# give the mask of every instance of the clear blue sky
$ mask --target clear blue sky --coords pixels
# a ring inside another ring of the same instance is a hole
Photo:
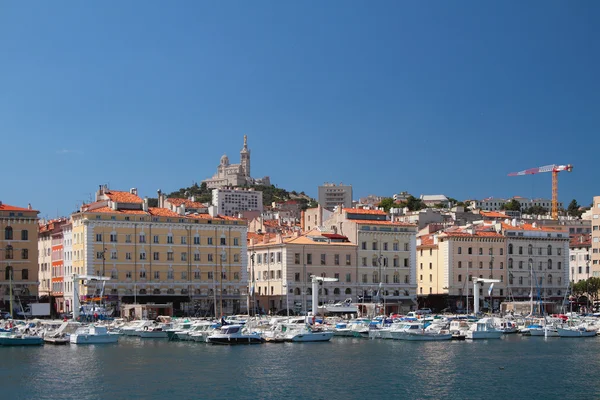
[[[316,195],[317,186],[326,181],[353,184],[355,198],[369,194],[387,195],[406,190],[416,195],[441,193],[460,199],[511,195],[551,197],[551,174],[523,177],[506,177],[509,172],[555,163],[573,163],[573,173],[560,173],[560,201],[575,199],[587,206],[600,193],[598,163],[600,136],[600,3],[596,1],[437,1],[425,2],[393,1],[171,1],[57,1],[3,2],[0,9],[0,127],[3,171],[0,198],[5,203],[24,206],[29,202],[45,216],[70,213],[103,182],[115,189],[138,187],[142,195],[154,196],[158,188],[168,192],[212,176],[223,152],[238,163],[243,134],[248,134],[254,176],[269,175],[276,186]]]

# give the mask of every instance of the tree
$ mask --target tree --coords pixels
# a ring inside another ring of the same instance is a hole
[[[423,200],[418,199],[411,195],[409,195],[406,200],[401,202],[399,205],[400,208],[406,207],[411,211],[417,211],[421,209],[425,208],[425,204],[421,201]],[[397,207],[399,206],[394,206]]]
[[[569,215],[573,217],[581,217],[582,212],[579,209],[580,207],[577,202],[576,199],[573,199],[570,203],[567,209],[568,216]]]
[[[385,212],[389,212],[393,205],[394,207],[394,202],[393,198],[387,197],[389,198],[383,198],[379,204],[376,207],[383,208]]]
[[[503,209],[509,211],[521,211],[521,205],[517,200],[513,199],[511,199],[511,200],[504,204]]]
[[[543,207],[538,205],[534,205],[522,211],[526,214],[533,215],[545,215],[549,212],[548,211],[547,209]]]

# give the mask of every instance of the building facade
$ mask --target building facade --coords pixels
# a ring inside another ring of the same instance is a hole
[[[312,311],[312,276],[335,278],[337,282],[324,282],[319,289],[319,304],[342,301],[347,298],[355,298],[356,266],[356,246],[343,236],[324,233],[314,230],[303,235],[297,234],[286,239],[279,235],[263,237],[262,241],[251,240],[248,249],[250,261],[250,273],[256,307],[261,312],[277,313],[288,308],[295,313]]]
[[[114,305],[126,303],[173,303],[176,309],[199,315],[227,314],[245,312],[247,295],[246,242],[247,228],[245,220],[225,217],[212,217],[207,214],[193,214],[179,213],[163,208],[148,207],[147,199],[140,199],[135,188],[127,192],[110,190],[106,187],[100,187],[95,202],[83,206],[80,211],[72,215],[72,269],[74,274],[106,276],[112,278],[104,285],[108,302]],[[102,284],[85,286],[78,280],[72,284],[77,287],[82,301],[99,295],[102,291]]]
[[[591,264],[592,276],[600,276],[600,196],[595,196],[593,199],[592,208],[591,212],[592,218],[591,222],[592,226],[591,241],[592,239],[591,248],[592,253],[591,256]]]
[[[226,154],[222,156],[217,171],[212,178],[204,180],[203,183],[206,183],[208,188],[212,189],[216,188],[238,186],[242,186],[254,184],[270,185],[270,181],[269,177],[264,177],[261,179],[252,179],[251,174],[250,151],[247,142],[247,137],[245,134],[243,147],[240,153],[240,164],[230,164],[229,159]]]
[[[212,190],[212,203],[217,209],[217,215],[236,216],[241,212],[246,211],[254,211],[263,212],[263,199],[262,192],[258,191],[245,189],[221,188]]]
[[[344,184],[337,185],[333,183],[326,183],[323,185],[318,187],[318,203],[324,208],[331,210],[339,206],[346,208],[352,207],[352,185],[342,185]]]
[[[356,284],[357,302],[368,302],[377,301],[385,304],[386,313],[399,312],[406,312],[416,307],[417,284],[416,279],[416,237],[417,227],[412,224],[390,221],[385,211],[346,208],[335,211],[330,218],[323,223],[324,227],[333,233],[345,236],[353,243],[357,244],[357,270],[358,280]]]
[[[20,305],[27,304],[35,300],[38,294],[38,249],[37,245],[38,231],[38,212],[30,207],[24,208],[8,205],[0,202],[0,299],[2,303],[2,309],[10,311],[11,301],[13,305],[13,311],[20,309]]]
[[[569,251],[569,265],[570,273],[569,277],[570,281],[575,283],[587,279],[594,276],[596,277],[600,276],[599,274],[593,275],[590,268],[591,258],[591,234],[576,234],[570,236]]]

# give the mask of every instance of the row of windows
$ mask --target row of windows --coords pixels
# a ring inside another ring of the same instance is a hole
[[[472,247],[468,247],[467,250],[467,254],[473,254],[473,249]],[[483,255],[483,253],[484,249],[480,247],[478,250],[478,255]],[[493,255],[494,250],[493,248],[489,248],[488,251],[488,255]],[[457,253],[460,254],[462,254],[462,247],[458,247],[457,249]],[[503,248],[500,248],[499,251],[500,255],[503,255]],[[431,256],[431,252],[430,250],[430,254]]]
[[[118,234],[112,232],[109,236],[109,241],[113,243],[118,243]],[[140,234],[138,238],[138,243],[146,243],[146,234]],[[152,243],[156,244],[160,244],[160,235],[153,235],[152,239]],[[201,245],[201,238],[197,236],[192,237],[194,245]],[[103,233],[96,233],[96,242],[103,242]],[[132,234],[125,234],[125,243],[132,243]],[[166,235],[166,244],[173,244],[173,235]],[[219,245],[223,246],[227,246],[227,241],[225,237],[221,237],[219,241]],[[180,244],[187,244],[187,236],[180,236]],[[206,243],[208,245],[214,245],[213,237],[208,237]],[[239,238],[233,238],[233,246],[239,246]]]
[[[9,226],[5,228],[5,240],[14,240],[13,229],[13,228]],[[21,240],[28,240],[28,230],[21,230]]]
[[[398,242],[393,242],[393,251],[400,251],[400,243]],[[378,250],[379,245],[377,241],[373,241],[371,246],[371,250]],[[388,251],[389,249],[388,242],[383,242],[382,250],[384,251]],[[367,242],[362,242],[361,245],[361,249],[363,250],[367,250]],[[404,243],[404,251],[409,251],[409,243]]]
[[[170,251],[166,253],[166,261],[174,261],[174,252]],[[153,252],[152,256],[152,260],[156,261],[160,261],[161,257],[159,252]],[[110,251],[110,260],[118,260],[118,253],[115,251]],[[96,259],[104,259],[105,255],[105,252],[99,250],[96,254]],[[180,261],[187,261],[188,257],[188,253],[183,251],[180,255]],[[206,256],[206,261],[211,262],[215,260],[214,254],[208,253]],[[139,252],[139,260],[147,260],[147,252]],[[201,253],[194,253],[193,258],[194,261],[201,261]],[[132,252],[125,252],[125,260],[132,260]],[[233,262],[240,262],[240,254],[233,254]],[[226,263],[227,260],[227,254],[222,252],[221,256],[221,260]]]
[[[202,275],[201,271],[195,270],[192,274],[194,280],[198,280],[202,279]],[[175,273],[172,269],[166,272],[166,279],[169,280],[175,279]],[[140,279],[147,279],[149,274],[147,274],[146,270],[140,270],[138,275]],[[161,280],[161,271],[153,271],[152,275],[154,280]],[[111,279],[119,280],[119,272],[115,270],[111,270]],[[125,279],[132,279],[133,275],[133,271],[124,271]],[[188,280],[188,275],[187,271],[183,271],[179,274],[182,280]],[[207,272],[206,275],[207,280],[213,280],[216,275],[212,272]],[[233,272],[233,280],[237,281],[241,278],[239,272]],[[221,274],[221,279],[226,280],[228,275],[224,270]]]
[[[553,265],[552,260],[548,258],[547,263],[547,269],[552,269]],[[533,269],[534,264],[532,259],[528,259],[528,269]],[[509,257],[508,262],[508,268],[511,269],[513,268],[513,259]],[[523,269],[524,262],[519,260],[518,265],[518,269]],[[543,262],[539,261],[538,265],[538,269],[541,270],[543,269]],[[557,269],[560,270],[562,269],[562,262],[557,262]]]
[[[473,267],[473,262],[469,260],[468,264],[467,264],[469,269],[472,269]],[[458,268],[462,268],[462,261],[458,261],[457,264],[457,266]],[[493,269],[493,262],[491,261],[487,264],[489,265],[489,269]],[[503,269],[504,267],[503,262],[500,262],[499,265],[499,269]],[[482,269],[484,264],[481,260],[479,263],[479,268]],[[432,263],[431,264],[430,262],[429,269],[432,269]],[[421,265],[421,269],[423,269],[422,266],[422,262]]]
[[[10,244],[4,249],[5,251],[5,259],[10,260],[10,259],[14,259],[14,253],[13,248]],[[21,249],[21,259],[26,260],[24,259],[29,259],[29,250],[27,249]]]
[[[387,257],[381,257],[373,256],[371,262],[371,266],[376,267],[380,266],[387,267],[389,266],[389,262]],[[393,261],[393,267],[400,267],[400,259],[398,256],[394,256]],[[409,259],[404,257],[403,262],[403,266],[408,268],[409,264]],[[366,257],[362,257],[362,266],[364,267],[368,266],[367,259]]]
[[[297,295],[295,296],[300,296],[302,292],[301,288],[297,287],[289,290],[290,294]],[[264,286],[264,291],[261,286],[258,286],[258,295],[268,295],[268,288]],[[320,296],[321,295],[329,295],[329,288],[320,288],[318,292]],[[333,288],[333,295],[341,295],[341,289],[339,288]],[[347,288],[343,291],[345,295],[351,295],[352,293],[351,288]],[[306,288],[306,295],[311,297],[312,293],[312,288]],[[270,294],[273,295],[274,293],[274,288],[272,285],[270,288]],[[400,295],[398,290],[394,291],[395,297]],[[388,295],[388,293],[385,294]]]
[[[16,277],[12,267],[8,266],[5,270],[5,280],[14,280]],[[29,278],[29,274],[28,269],[22,269],[20,270],[21,276],[21,280],[28,280]],[[16,271],[19,272],[19,270]]]
[[[531,244],[527,246],[527,254],[529,255],[533,255],[533,244],[532,246]],[[514,251],[513,244],[509,244],[508,247],[508,254],[514,254],[513,251]],[[548,245],[546,249],[547,249],[547,255],[552,255],[553,250],[551,245]],[[518,249],[518,254],[521,255],[523,254],[523,246],[519,246]],[[558,247],[556,249],[557,255],[561,255],[562,253],[562,248]],[[542,255],[542,251],[543,249],[542,247],[538,247],[538,255]]]

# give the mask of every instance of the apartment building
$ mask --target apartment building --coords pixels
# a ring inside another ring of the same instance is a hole
[[[598,277],[598,274],[593,275],[590,268],[591,258],[591,234],[576,234],[570,236],[569,251],[569,267],[570,271],[569,280],[572,282],[578,282],[594,276]]]
[[[50,298],[53,294],[52,287],[52,262],[53,258],[52,245],[52,238],[53,234],[62,230],[62,226],[69,221],[65,218],[59,218],[46,221],[40,221],[38,228],[38,270],[39,282],[40,282],[38,291],[40,297],[46,297]]]
[[[26,208],[8,205],[0,202],[0,297],[2,310],[10,310],[11,294],[14,308],[17,308],[19,303],[26,304],[36,299],[38,294],[38,270],[37,266],[38,254],[37,242],[38,232],[38,211],[32,209],[30,205]]]
[[[111,190],[102,185],[96,194],[95,202],[82,206],[81,210],[71,215],[72,225],[72,274],[105,276],[112,278],[106,283],[105,292],[109,302],[115,305],[123,303],[173,302],[175,308],[193,307],[195,314],[211,316],[216,308],[218,314],[245,312],[247,290],[246,247],[247,221],[229,217],[212,217],[208,214],[186,213],[184,208],[180,207],[178,212],[158,207],[149,207],[147,198],[141,199],[134,188],[128,192]],[[74,283],[82,300],[99,295],[102,291],[101,284],[85,286],[79,281]]]
[[[591,266],[592,276],[596,277],[600,276],[600,196],[595,196],[593,199],[591,214],[592,216],[592,226],[591,241],[592,239],[591,248]]]
[[[337,282],[324,282],[319,289],[319,304],[342,301],[347,298],[355,298],[357,270],[356,265],[356,245],[341,235],[321,232],[315,229],[302,235],[298,233],[290,237],[284,238],[280,235],[253,235],[248,247],[251,280],[250,285],[253,290],[257,311],[276,313],[287,308],[296,313],[312,311],[312,276],[335,278]]]
[[[352,185],[345,185],[341,184],[337,185],[333,183],[324,183],[324,185],[318,187],[318,204],[325,208],[331,210],[339,206],[345,207],[347,208],[352,206]]]
[[[218,215],[231,216],[237,216],[240,212],[247,211],[254,211],[263,212],[263,199],[262,192],[251,189],[220,188],[220,189],[212,189],[212,205],[216,207]]]
[[[416,237],[417,227],[412,224],[390,221],[386,213],[380,210],[370,210],[351,208],[339,208],[329,219],[323,222],[324,228],[329,230],[333,233],[343,235],[357,245],[357,270],[358,280],[356,284],[357,301],[362,302],[378,301],[385,304],[387,313],[408,311],[416,307],[417,284],[416,279]]]

